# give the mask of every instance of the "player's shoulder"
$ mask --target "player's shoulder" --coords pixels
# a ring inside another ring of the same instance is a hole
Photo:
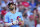
[[[22,13],[20,12],[15,13],[18,15],[22,15]]]
[[[23,14],[20,12],[15,12],[18,14]]]
[[[9,12],[8,12],[4,15],[9,15],[11,13]]]

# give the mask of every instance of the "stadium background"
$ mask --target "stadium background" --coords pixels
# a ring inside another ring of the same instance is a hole
[[[4,21],[3,20],[4,19],[4,16],[7,12],[9,12],[8,4],[9,2],[13,2],[14,4],[16,4],[16,12],[21,12],[23,14],[23,19],[24,19],[24,26],[23,27],[27,27],[27,25],[30,26],[34,27],[32,26],[34,24],[35,27],[39,24],[40,25],[40,0],[0,0],[0,27],[6,26],[4,25]],[[29,19],[32,18],[31,20],[33,20],[33,22],[32,21],[28,21]],[[31,23],[32,22],[32,23]],[[33,22],[34,22],[34,23]],[[28,24],[27,24],[28,23]],[[30,25],[31,24],[31,25]]]

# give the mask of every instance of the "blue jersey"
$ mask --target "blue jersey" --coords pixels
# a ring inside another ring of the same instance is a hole
[[[22,18],[20,19],[23,20],[22,14],[19,12],[17,12],[14,14],[10,12],[8,12],[5,16],[5,22],[11,23],[16,20],[17,20],[18,17]],[[9,26],[12,27],[19,27],[19,25],[11,25],[13,26]]]

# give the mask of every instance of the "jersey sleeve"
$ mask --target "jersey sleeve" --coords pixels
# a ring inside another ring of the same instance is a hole
[[[8,24],[8,17],[7,13],[4,17],[4,22],[7,22]]]

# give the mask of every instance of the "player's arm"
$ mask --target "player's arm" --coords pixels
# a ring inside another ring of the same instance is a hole
[[[23,17],[21,13],[19,20],[19,22],[21,22],[22,27],[24,24]]]
[[[21,26],[25,25],[24,24],[24,21],[19,21],[18,25],[19,24]]]
[[[9,26],[14,25],[17,23],[5,23],[5,26]]]
[[[21,26],[25,25],[24,24],[24,21],[21,21]]]
[[[4,22],[5,26],[10,26],[14,24],[15,23],[9,23],[9,16],[6,14],[4,17]]]
[[[5,26],[9,26],[17,24],[16,23],[16,21],[14,21],[11,23],[9,23],[9,16],[7,15],[5,15],[5,20],[4,18],[5,24]]]
[[[5,26],[11,26],[13,24],[11,23],[5,23]]]
[[[9,21],[8,17],[10,17],[6,14],[4,17],[4,22],[5,26],[11,26],[12,24],[13,23],[9,23],[8,19]]]

